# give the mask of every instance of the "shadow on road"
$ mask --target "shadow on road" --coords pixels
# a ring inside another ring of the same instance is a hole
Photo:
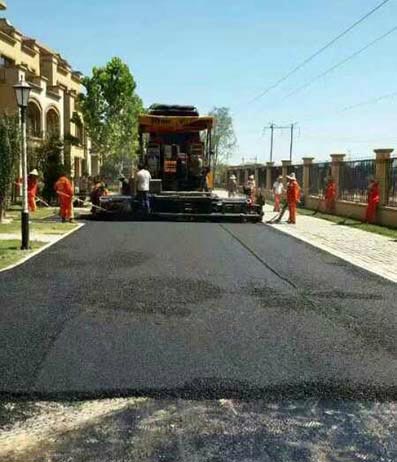
[[[0,434],[0,461],[15,462],[31,462],[39,460],[86,462],[131,461],[149,462],[172,461],[259,461],[264,462],[293,461],[306,462],[331,461],[396,461],[397,449],[395,438],[397,411],[396,403],[382,403],[363,401],[325,400],[287,400],[271,403],[255,400],[245,401],[225,399],[208,401],[160,400],[130,398],[124,399],[75,403],[8,403],[1,406],[1,414],[15,412],[22,416],[18,422],[2,420],[4,430]]]

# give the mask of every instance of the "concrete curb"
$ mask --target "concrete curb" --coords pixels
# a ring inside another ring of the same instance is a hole
[[[264,222],[263,224],[291,237],[303,242],[337,257],[351,264],[352,265],[376,275],[385,279],[392,282],[397,283],[397,276],[393,276],[385,273],[384,271],[374,269],[371,265],[359,259],[353,258],[347,255],[342,252],[339,252],[325,245],[316,242],[303,236],[292,234],[287,231],[276,225],[272,225]]]
[[[69,236],[83,227],[86,224],[79,223],[76,227],[66,233],[61,235],[57,238],[38,249],[30,253],[17,262],[2,269],[0,269],[0,273],[6,272],[11,270],[23,264],[32,258],[36,256],[50,247],[61,241],[63,239]]]

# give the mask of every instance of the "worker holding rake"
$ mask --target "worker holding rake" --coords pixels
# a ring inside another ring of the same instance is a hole
[[[70,180],[67,177],[65,173],[62,173],[55,185],[55,190],[58,196],[59,203],[60,207],[60,215],[63,222],[69,221],[73,221],[73,198],[74,194],[72,184]]]

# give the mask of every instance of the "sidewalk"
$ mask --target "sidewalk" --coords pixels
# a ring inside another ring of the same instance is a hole
[[[316,217],[299,215],[298,211],[297,225],[290,225],[283,221],[282,223],[274,225],[267,225],[301,240],[330,253],[352,264],[365,269],[389,280],[397,283],[397,242],[391,238],[360,230],[330,222]],[[266,205],[264,208],[265,213],[264,222],[275,216],[272,206]],[[285,216],[286,221],[288,218],[288,211]]]

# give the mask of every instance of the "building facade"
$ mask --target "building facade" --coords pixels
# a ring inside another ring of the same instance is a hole
[[[0,17],[0,111],[12,114],[18,111],[15,94],[13,86],[23,79],[27,81],[32,87],[27,113],[27,120],[28,142],[30,147],[38,146],[51,136],[56,137],[63,141],[63,150],[64,162],[72,177],[77,180],[84,175],[97,175],[99,168],[99,163],[96,157],[90,153],[90,141],[86,135],[81,116],[78,111],[76,104],[78,96],[82,90],[81,79],[81,74],[73,70],[69,64],[62,56],[36,40],[25,36],[5,19]]]

